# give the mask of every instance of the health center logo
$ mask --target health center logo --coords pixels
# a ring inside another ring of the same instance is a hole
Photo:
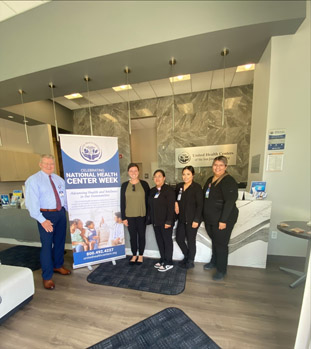
[[[191,159],[191,155],[188,153],[186,152],[184,152],[178,155],[178,161],[182,164],[187,164]]]
[[[89,142],[80,146],[80,154],[84,160],[88,161],[89,162],[94,162],[100,159],[102,155],[101,149],[100,148],[97,144]]]

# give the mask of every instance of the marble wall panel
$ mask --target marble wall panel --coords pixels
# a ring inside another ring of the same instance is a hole
[[[159,167],[166,169],[166,178],[169,183],[173,183],[181,181],[181,170],[175,169],[174,163],[175,159],[174,152],[174,148],[185,147],[191,147],[208,145],[233,144],[237,144],[237,162],[236,166],[230,166],[228,170],[235,178],[239,182],[247,182],[250,135],[253,86],[251,85],[229,88],[225,92],[226,101],[225,106],[225,119],[224,126],[222,126],[222,89],[174,96],[175,110],[174,116],[175,120],[173,129],[172,114],[167,113],[163,114],[158,109],[157,114],[158,121],[157,125],[159,160]],[[211,168],[196,168],[196,181],[203,185],[206,180],[212,173]]]
[[[118,137],[119,154],[123,154],[120,160],[120,164],[121,182],[127,180],[127,167],[130,162],[130,145],[128,129],[128,118],[127,103],[117,103],[119,104],[108,105],[91,108],[93,133],[96,136],[111,136]],[[74,111],[74,126],[73,128],[74,134],[86,135],[90,135],[89,113],[88,109],[82,109]]]
[[[223,127],[221,123],[222,117],[222,89],[199,92],[166,97],[135,101],[130,102],[131,118],[143,117],[152,115],[157,117],[157,124],[156,128],[157,136],[158,164],[166,173],[167,182],[171,184],[181,181],[181,169],[175,169],[175,148],[227,144],[237,144],[237,164],[228,168],[229,173],[239,182],[247,182],[251,121],[253,86],[248,85],[229,88],[225,89],[225,121]],[[93,124],[94,135],[111,136],[117,136],[119,140],[119,151],[124,157],[120,159],[121,179],[126,180],[126,171],[127,165],[130,161],[130,145],[128,131],[128,120],[127,103],[120,103],[92,108]],[[74,134],[90,134],[88,109],[82,109],[74,112]],[[196,181],[203,185],[208,177],[213,173],[209,166],[208,168],[196,168]],[[104,114],[112,115],[113,119],[107,118]]]

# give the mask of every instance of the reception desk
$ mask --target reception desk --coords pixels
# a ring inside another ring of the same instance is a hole
[[[233,230],[229,244],[229,254],[228,265],[262,268],[266,268],[269,230],[272,202],[264,200],[247,201],[237,200],[237,206],[239,209],[239,218]],[[198,230],[196,247],[197,251],[195,261],[207,263],[211,258],[211,241],[205,230],[204,223],[202,223]],[[148,225],[146,233],[146,249],[145,254],[146,256],[158,258],[159,254],[152,226]],[[173,235],[174,245],[173,259],[182,259],[183,255],[177,244],[175,239],[176,225],[175,226]],[[126,241],[127,253],[131,254],[130,249],[128,232],[126,232]]]
[[[233,230],[229,244],[229,254],[228,265],[262,268],[266,268],[266,264],[271,208],[271,202],[266,200],[244,201],[237,200],[237,206],[239,209],[239,218]],[[40,240],[36,221],[30,217],[28,211],[24,209],[10,208],[0,209],[1,233],[2,242],[31,244],[36,243],[40,244]],[[204,223],[202,223],[198,230],[197,239],[197,252],[195,261],[205,263],[210,261],[211,255],[211,242],[205,230]],[[146,232],[146,256],[158,258],[159,254],[157,244],[155,238],[153,227],[149,225]],[[183,255],[175,240],[176,224],[173,235],[174,247],[173,259],[182,259]],[[125,237],[127,254],[131,255],[128,232],[126,228],[126,235]],[[67,230],[66,242],[69,247],[71,244],[70,233]]]
[[[13,207],[9,207],[5,208],[0,208],[0,220],[1,224],[0,235],[1,242],[6,242],[14,244],[18,244],[20,241],[24,244],[31,243],[36,243],[40,246],[40,238],[37,223],[35,220],[30,217],[28,210],[24,209],[20,209]],[[68,226],[67,227],[66,243],[71,243],[71,241]]]

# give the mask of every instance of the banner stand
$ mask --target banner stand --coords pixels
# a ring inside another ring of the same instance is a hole
[[[73,253],[73,269],[87,266],[89,270],[93,270],[92,265],[110,261],[115,265],[115,260],[126,258],[125,249],[124,228],[121,217],[120,208],[120,177],[118,143],[117,137],[88,136],[76,135],[60,135],[61,146],[68,210]]]

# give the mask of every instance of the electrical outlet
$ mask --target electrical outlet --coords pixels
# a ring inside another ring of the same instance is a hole
[[[271,239],[277,239],[277,231],[272,231],[271,234]]]

